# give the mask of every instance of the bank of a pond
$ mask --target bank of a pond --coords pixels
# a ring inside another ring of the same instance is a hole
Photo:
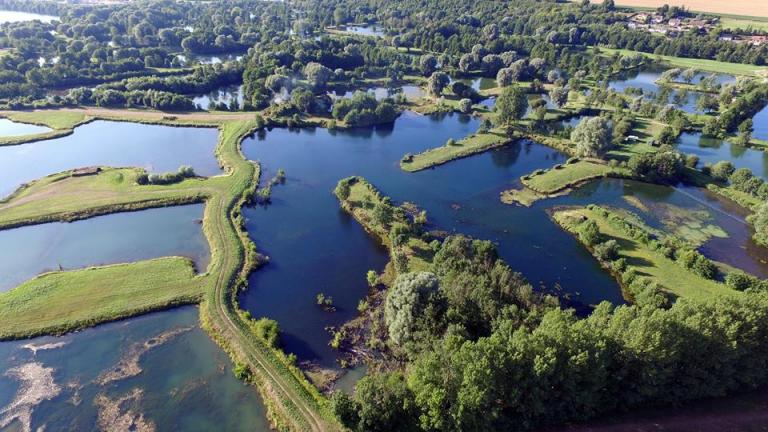
[[[629,89],[640,89],[644,98],[655,98],[662,90],[659,81],[664,73],[668,68],[652,65],[621,72],[609,80],[609,88],[621,93],[625,92]],[[680,94],[680,90],[669,89],[668,94],[663,103],[672,103],[682,110],[688,113],[698,112],[697,103],[702,94],[701,92],[692,90]],[[721,86],[735,82],[736,78],[732,75],[724,74],[709,74],[697,71],[692,78],[690,84],[695,86],[708,77],[713,76],[713,85]]]
[[[206,270],[210,256],[209,248],[202,231],[200,222],[203,216],[204,204],[191,205],[153,209],[127,213],[119,213],[68,223],[49,223],[0,231],[0,292],[8,290],[45,271],[66,270],[107,264],[131,262],[167,256],[182,256],[191,258],[200,272]]]
[[[753,174],[762,178],[768,181],[768,153],[763,151],[734,144],[726,140],[705,136],[699,132],[685,132],[679,138],[677,147],[680,152],[687,154],[693,154],[698,156],[701,164],[714,164],[720,161],[731,161],[736,168],[747,168],[751,170]]]
[[[61,337],[45,337],[22,341],[0,343],[0,429],[43,430],[112,430],[119,419],[133,420],[135,424],[150,426],[152,430],[202,431],[206,430],[257,431],[270,431],[263,406],[254,387],[246,385],[234,377],[231,361],[198,326],[198,307],[186,307],[108,324]]]
[[[22,184],[55,173],[86,166],[127,166],[144,168],[153,173],[176,171],[182,165],[191,166],[198,175],[207,176],[222,173],[214,153],[218,137],[218,130],[187,127],[174,127],[110,121],[96,121],[75,128],[74,133],[61,138],[18,145],[0,147],[0,171],[4,172],[0,180],[0,197],[6,196]]]

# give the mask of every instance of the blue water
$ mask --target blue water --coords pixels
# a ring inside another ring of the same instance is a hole
[[[24,183],[52,174],[71,169],[88,166],[141,167],[156,173],[175,171],[182,165],[192,166],[198,175],[208,176],[222,173],[214,153],[218,138],[218,130],[187,127],[172,127],[108,121],[96,121],[76,128],[73,134],[58,139],[35,142],[21,145],[0,147],[0,197],[7,195]]]
[[[48,132],[52,129],[43,126],[14,122],[10,120],[0,118],[0,137],[18,136],[36,134]]]
[[[107,215],[70,223],[50,223],[0,231],[0,292],[10,289],[42,272],[62,269],[68,270],[89,266],[136,261],[166,256],[185,256],[193,260],[199,270],[205,271],[209,260],[209,248],[202,231],[203,204],[198,204]]]
[[[681,152],[687,154],[696,154],[700,159],[700,165],[713,164],[725,160],[731,161],[736,168],[747,168],[751,170],[753,174],[762,178],[768,181],[768,153],[761,151],[733,144],[728,141],[704,136],[700,133],[686,133],[681,134],[677,148]]]

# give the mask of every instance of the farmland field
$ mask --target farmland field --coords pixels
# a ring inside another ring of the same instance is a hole
[[[619,0],[616,5],[626,6],[656,8],[668,4],[671,6],[684,6],[692,11],[707,12],[711,13],[735,15],[768,17],[768,8],[764,2],[760,0],[737,0],[726,2],[718,0],[687,0],[683,1],[679,0]],[[592,4],[600,1],[592,0]]]

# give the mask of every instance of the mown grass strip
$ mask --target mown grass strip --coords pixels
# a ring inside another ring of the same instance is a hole
[[[510,142],[509,138],[499,131],[493,131],[485,133],[479,133],[473,134],[452,144],[447,144],[443,146],[431,149],[415,155],[407,155],[401,160],[400,167],[405,171],[410,172],[414,172],[433,167],[458,159],[470,156],[494,148],[502,146]]]
[[[30,280],[10,291],[0,294],[0,339],[16,339],[48,334],[59,334],[105,322],[178,305],[198,302],[202,295],[202,278],[196,277],[193,264],[189,259],[178,257],[170,257],[127,264],[121,264],[77,270],[46,273]]]

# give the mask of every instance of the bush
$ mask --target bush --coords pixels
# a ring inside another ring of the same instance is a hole
[[[619,250],[619,245],[615,240],[611,239],[604,242],[596,244],[594,248],[594,253],[598,259],[605,262],[609,262],[613,261],[618,258]]]

